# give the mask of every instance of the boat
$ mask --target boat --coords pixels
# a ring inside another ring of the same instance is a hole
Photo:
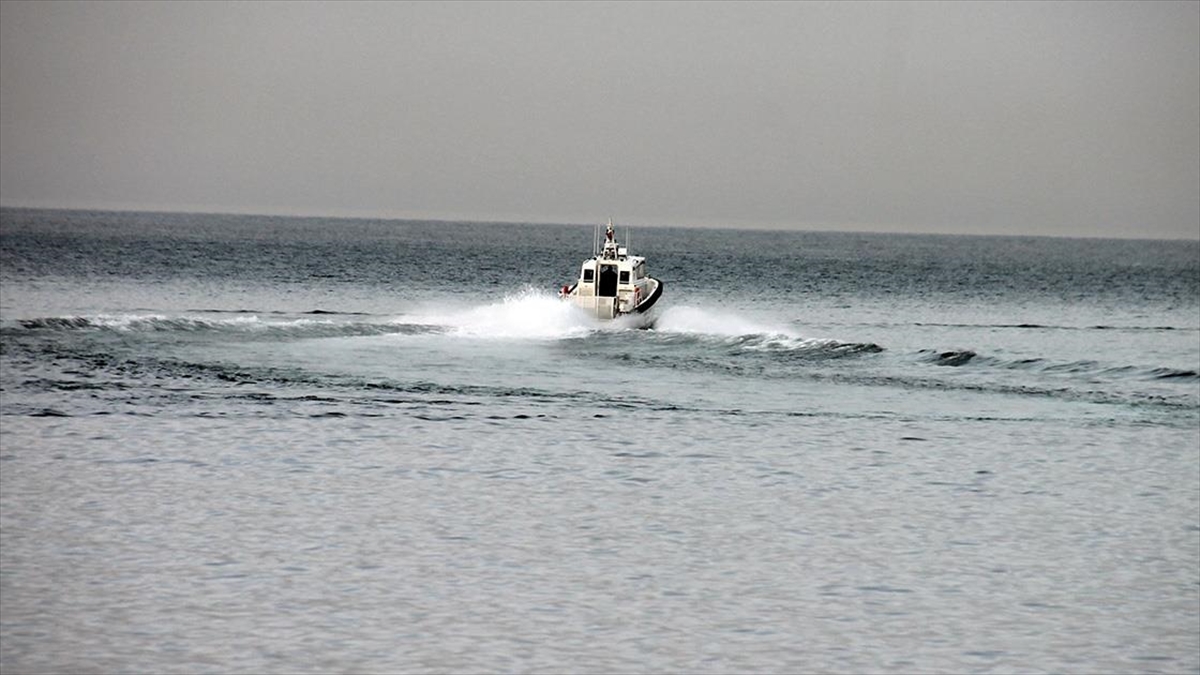
[[[624,246],[617,243],[611,217],[607,225],[602,246],[599,245],[598,229],[594,241],[593,256],[582,263],[576,283],[561,287],[560,297],[600,320],[611,320],[631,316],[639,319],[638,324],[647,325],[653,321],[651,311],[663,294],[663,282],[648,275],[645,257],[628,254],[628,232]]]

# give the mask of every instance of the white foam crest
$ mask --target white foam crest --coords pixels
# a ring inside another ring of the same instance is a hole
[[[654,330],[658,332],[697,335],[735,343],[747,351],[794,351],[837,347],[844,344],[836,340],[804,337],[787,328],[758,322],[732,313],[719,310],[709,310],[685,306],[678,306],[667,309],[655,323]]]
[[[500,302],[471,308],[445,315],[407,316],[404,321],[447,327],[449,335],[474,338],[509,339],[560,339],[584,335],[600,329],[598,322],[570,304],[549,293],[532,288],[507,296]]]
[[[786,351],[813,350],[825,348],[834,348],[843,344],[836,340],[815,338],[806,338],[795,336],[771,335],[756,343],[744,345],[744,349],[748,351]]]
[[[169,316],[157,314],[132,314],[128,315],[100,315],[89,320],[95,326],[118,331],[189,331],[212,330],[237,330],[260,331],[282,328],[304,327],[318,325],[331,325],[330,321],[309,319],[294,319],[264,320],[257,315],[217,318],[195,316],[191,315]]]
[[[784,328],[762,324],[731,313],[715,310],[708,310],[686,306],[674,306],[669,308],[655,321],[654,328],[657,332],[674,333],[697,334],[725,337],[760,336],[769,336],[783,338],[802,339]]]
[[[129,314],[125,315],[100,315],[90,319],[94,326],[122,332],[192,331],[220,328],[224,325],[236,328],[257,324],[257,317],[239,317],[222,321],[188,316],[170,316],[158,314]]]
[[[126,330],[133,330],[152,325],[157,322],[167,321],[168,317],[161,315],[142,315],[129,314],[125,315],[100,315],[87,319],[93,326],[121,331]]]

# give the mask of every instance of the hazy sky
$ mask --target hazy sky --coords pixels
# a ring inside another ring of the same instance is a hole
[[[591,223],[608,218],[635,225],[713,225],[900,231],[1200,238],[1200,2],[729,2],[653,3],[55,2],[0,1],[0,204],[21,205]]]

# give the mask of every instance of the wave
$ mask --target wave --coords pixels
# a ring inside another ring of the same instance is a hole
[[[464,308],[440,307],[399,316],[376,316],[318,309],[302,313],[244,310],[196,310],[177,316],[148,313],[135,313],[108,315],[44,317],[18,320],[15,325],[25,331],[107,331],[133,333],[231,333],[280,337],[348,337],[396,334],[403,335],[439,334],[480,339],[567,339],[602,331],[607,332],[632,330],[633,323],[621,320],[601,322],[544,290],[527,289],[504,297],[498,302]]]
[[[356,316],[369,316],[369,314],[364,312],[351,312],[327,310],[320,308],[302,312],[290,312],[279,310],[265,310],[243,309],[230,310],[226,309],[192,309],[187,311],[194,313],[213,314],[254,314],[277,315],[298,314],[313,315]]]
[[[1133,325],[1125,326],[1103,325],[1081,326],[1043,324],[1031,323],[999,324],[955,323],[917,322],[911,325],[923,327],[976,328],[1071,331],[1088,331],[1093,330],[1142,332],[1179,331],[1185,331],[1198,332],[1200,328],[1193,326],[1143,326]]]
[[[519,399],[537,404],[572,402],[594,408],[612,408],[658,410],[674,409],[674,405],[635,395],[585,389],[555,389],[536,386],[439,382],[423,379],[407,380],[384,375],[378,377],[326,372],[302,368],[218,362],[199,362],[170,357],[137,356],[136,360],[113,354],[75,354],[70,356],[87,360],[87,371],[66,371],[51,377],[30,377],[17,382],[27,392],[74,392],[83,391],[112,400],[135,394],[141,402],[174,403],[215,400],[232,400],[268,403],[288,401],[369,406],[382,405],[453,406],[485,406],[487,401]],[[143,383],[163,379],[211,382],[229,385],[233,388],[188,387],[146,388]],[[36,414],[40,409],[29,403],[24,414]],[[105,377],[96,377],[101,370]]]
[[[848,342],[827,338],[815,338],[803,336],[783,327],[759,323],[731,313],[686,307],[670,307],[654,324],[652,332],[668,340],[672,339],[719,345],[739,352],[811,357],[815,356],[834,357],[884,352],[882,345],[866,342]]]
[[[451,336],[481,339],[565,339],[578,337],[602,330],[625,330],[630,326],[622,322],[601,323],[573,305],[560,300],[557,296],[541,290],[529,288],[518,292],[505,295],[501,301],[473,307],[449,310],[440,308],[416,314],[409,318],[415,323],[438,326],[444,333]]]
[[[790,364],[803,369],[808,363],[885,353],[884,346],[871,342],[804,336],[787,327],[752,319],[722,309],[676,306],[666,307],[649,330],[635,330],[632,324],[620,321],[601,322],[543,290],[530,289],[504,296],[499,302],[463,308],[443,308],[396,317],[315,310],[303,313],[218,311],[171,316],[145,313],[86,316],[44,317],[5,322],[0,333],[119,333],[225,335],[254,340],[363,337],[374,336],[432,336],[492,340],[587,340],[574,348],[587,357],[621,352],[620,357],[650,366],[706,368],[771,376],[774,368]],[[1136,365],[1082,359],[1067,362],[1036,358],[1004,359],[967,348],[925,349],[893,355],[892,359],[974,371],[1027,371],[1041,375],[1114,381],[1133,380],[1192,385],[1200,379],[1197,369],[1162,364]],[[790,367],[779,371],[779,376],[803,375]]]
[[[674,306],[665,310],[652,326],[655,331],[666,333],[675,333],[696,334],[725,337],[737,337],[757,335],[776,335],[787,336],[792,335],[789,331],[782,327],[756,322],[728,312],[708,310],[687,306]]]
[[[924,360],[939,366],[948,366],[955,367],[964,365],[971,362],[977,356],[976,352],[969,350],[949,350],[945,351],[935,350],[919,350],[918,355]]]
[[[1193,370],[1188,370],[1168,368],[1155,368],[1148,371],[1155,379],[1164,380],[1173,380],[1177,379],[1184,380],[1200,380],[1200,372]]]
[[[1032,358],[1007,360],[988,356],[982,356],[970,349],[948,350],[921,349],[916,353],[919,360],[939,366],[956,367],[970,365],[985,368],[1018,371],[1032,371],[1052,375],[1069,375],[1096,378],[1178,381],[1200,381],[1200,372],[1189,369],[1182,369],[1164,366],[1146,366],[1106,364],[1095,360],[1082,360],[1066,362],[1057,362],[1040,358]]]
[[[601,322],[571,304],[562,302],[556,295],[538,289],[528,289],[503,296],[499,302],[461,308],[441,306],[398,316],[378,316],[318,309],[302,313],[244,310],[195,310],[180,316],[144,313],[110,315],[47,317],[20,320],[15,323],[25,331],[110,331],[136,333],[198,332],[257,334],[281,337],[348,337],[396,334],[403,335],[435,334],[478,339],[570,339],[598,332],[621,332],[635,329],[634,321],[617,320]]]
[[[135,333],[218,333],[256,335],[279,337],[345,337],[396,334],[415,334],[436,333],[442,329],[438,326],[391,320],[365,321],[361,320],[345,321],[311,318],[264,318],[257,314],[239,314],[232,318],[216,318],[190,315],[176,316],[132,314],[116,315],[49,317],[20,320],[16,322],[21,330],[35,332],[80,331]]]

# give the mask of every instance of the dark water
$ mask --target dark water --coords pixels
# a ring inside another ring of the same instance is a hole
[[[553,296],[591,249],[591,227],[4,210],[0,219],[0,671],[14,672],[1198,672],[1200,660],[1200,243],[756,232],[644,228],[632,232],[632,247],[667,285],[660,316],[650,331],[594,323]]]

